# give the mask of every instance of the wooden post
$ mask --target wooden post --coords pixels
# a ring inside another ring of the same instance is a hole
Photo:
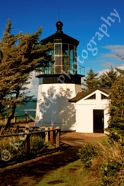
[[[29,157],[30,149],[30,138],[29,129],[26,129],[25,134],[26,132],[25,136],[26,135],[25,141],[24,145],[25,143],[25,153],[26,157]]]
[[[50,143],[53,147],[54,143],[54,135],[53,134],[54,126],[50,126]]]
[[[49,134],[48,136],[48,127],[45,127],[45,132],[46,130],[45,135],[45,142],[48,142],[49,139],[48,138]]]
[[[7,118],[5,117],[4,122],[5,126],[7,122]]]
[[[59,148],[60,146],[60,128],[58,127],[56,127],[56,148]]]
[[[15,116],[15,123],[16,125],[17,116]]]
[[[27,112],[25,112],[25,117],[24,119],[27,123],[28,121],[28,117]]]
[[[14,115],[14,123],[16,123],[16,117]]]
[[[26,157],[29,157],[30,149],[30,134],[27,134],[25,142],[25,151]]]

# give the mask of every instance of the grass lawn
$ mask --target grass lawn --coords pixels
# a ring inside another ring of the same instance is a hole
[[[96,176],[95,178],[91,169],[90,172],[83,170],[83,168],[82,164],[80,160],[78,160],[72,163],[67,164],[67,165],[52,171],[44,176],[42,180],[36,185],[35,186],[68,186],[98,186],[98,181]]]

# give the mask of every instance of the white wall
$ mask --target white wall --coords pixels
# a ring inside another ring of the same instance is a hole
[[[76,103],[75,105],[76,111],[76,131],[79,132],[89,133],[93,133],[93,111],[94,109],[98,109],[98,110],[100,109],[104,110],[104,127],[105,129],[108,125],[108,121],[109,117],[108,112],[108,105],[109,101],[110,100],[106,99],[101,100],[101,93],[99,90],[98,90],[94,92],[90,95],[89,95]],[[96,94],[96,99],[88,100],[84,100],[88,97],[94,94],[95,92]],[[102,91],[102,94],[106,95],[107,96],[109,95],[104,94]]]
[[[86,107],[88,108],[81,106],[83,105],[76,105],[76,132],[92,133],[93,132],[92,117],[92,108],[90,107]]]
[[[108,109],[107,107],[104,111],[104,128],[106,129],[108,126],[109,116]],[[105,131],[104,133],[106,133]]]
[[[45,84],[39,85],[38,90],[37,108],[36,111],[36,119],[38,120],[37,124],[38,126],[41,125],[50,126],[52,123],[54,126],[58,126],[59,125],[62,130],[75,130],[76,117],[76,113],[74,105],[67,101],[73,97],[75,97],[78,92],[81,91],[81,87],[80,85],[59,83],[60,84]]]
[[[101,99],[101,93],[105,95],[105,96],[109,96],[99,90],[97,90],[79,101],[75,103],[71,103],[67,101],[76,96],[76,95],[80,90],[81,92],[81,87],[80,85],[70,84],[66,84],[62,83],[64,84],[45,84],[39,85],[38,92],[38,100],[37,104],[36,117],[38,121],[37,125],[49,126],[52,124],[55,126],[59,126],[63,130],[76,130],[76,132],[91,133],[93,133],[93,110],[95,109],[99,109],[97,110],[103,109],[104,111],[104,127],[105,129],[108,125],[108,121],[109,117],[108,112],[108,106],[109,100],[107,99]],[[92,94],[96,93],[96,99],[86,100],[88,96],[94,95]]]

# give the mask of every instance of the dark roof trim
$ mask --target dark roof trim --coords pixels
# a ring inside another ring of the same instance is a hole
[[[56,31],[56,33],[50,36],[49,36],[46,38],[40,41],[42,42],[40,43],[47,44],[48,42],[53,43],[59,43],[57,42],[64,43],[73,44],[77,46],[78,46],[79,42],[79,41],[71,37],[66,34],[62,33],[64,32],[57,33]]]
[[[101,88],[97,88],[86,92],[80,92],[73,98],[68,101],[71,102],[76,102],[84,98],[88,95],[96,91],[97,90],[98,90],[106,94],[109,94],[110,93],[110,89]]]

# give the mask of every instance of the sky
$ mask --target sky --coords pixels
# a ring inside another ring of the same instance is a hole
[[[39,27],[43,27],[42,28],[41,40],[48,36],[56,32],[56,21],[63,21],[63,32],[68,35],[80,41],[78,48],[78,65],[81,67],[85,67],[85,75],[91,67],[95,72],[101,72],[111,67],[118,67],[124,69],[124,0],[72,0],[60,0],[62,1],[54,0],[0,0],[0,39],[1,39],[8,19],[10,19],[12,24],[12,32],[10,33],[16,34],[20,32],[27,33],[32,33],[36,31]]]

